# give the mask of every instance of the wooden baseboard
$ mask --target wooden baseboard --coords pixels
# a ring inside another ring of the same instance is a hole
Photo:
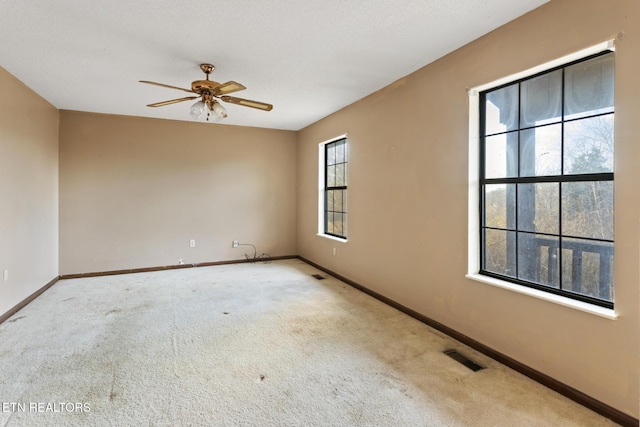
[[[27,305],[44,292],[56,283],[61,278],[58,276],[20,302],[8,311],[0,316],[0,324],[4,322]]]
[[[97,272],[70,274],[61,275],[60,280],[93,277],[127,274],[158,271],[178,269],[202,267],[255,262],[265,262],[277,260],[292,259],[297,259],[298,255],[289,255],[285,256],[276,256],[267,258],[227,260],[223,261],[207,262],[161,266],[140,268]]]
[[[447,326],[409,308],[343,276],[334,272],[303,257],[298,256],[299,259],[361,291],[439,331],[474,349],[543,385],[625,427],[639,427],[639,420],[616,409],[578,390],[497,351]]]

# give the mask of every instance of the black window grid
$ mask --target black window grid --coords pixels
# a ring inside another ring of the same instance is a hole
[[[346,239],[347,221],[347,145],[346,138],[342,138],[325,144],[324,149],[325,164],[324,165],[324,234],[339,238]],[[341,160],[337,160],[337,156],[330,156],[330,151],[333,150],[343,150]],[[342,179],[338,179],[338,175],[335,171],[342,168]],[[335,178],[330,179],[331,175]],[[332,175],[331,170],[334,171]]]
[[[480,92],[479,132],[480,136],[479,165],[480,175],[479,195],[480,235],[480,274],[581,301],[608,308],[613,308],[613,300],[607,300],[569,291],[563,289],[563,239],[571,239],[609,243],[613,244],[613,239],[586,238],[563,233],[562,224],[562,183],[575,182],[614,181],[614,172],[579,174],[565,174],[564,164],[565,136],[565,124],[590,118],[610,115],[614,117],[615,111],[595,114],[582,116],[577,118],[565,119],[565,81],[564,70],[573,65],[593,58],[612,53],[608,50],[517,80]],[[562,70],[561,113],[559,121],[535,126],[521,127],[521,104],[522,98],[521,83],[558,70]],[[517,185],[531,183],[558,183],[558,234],[535,231],[524,231],[519,229],[518,222],[518,196]],[[521,177],[519,171],[521,167],[521,145],[520,136],[522,131],[556,125],[561,125],[560,138],[560,175],[525,176]],[[518,278],[518,243],[520,234],[557,238],[558,244],[557,250],[558,262],[558,288],[552,287]],[[486,113],[486,94],[509,86],[518,84],[518,125],[516,129],[485,135]],[[485,142],[486,138],[509,133],[517,134],[517,160],[518,176],[514,177],[492,178],[485,178],[486,162]],[[516,245],[514,257],[516,271],[514,277],[485,270],[485,230],[496,230],[514,232]],[[515,227],[493,227],[485,225],[485,187],[492,184],[515,184]]]

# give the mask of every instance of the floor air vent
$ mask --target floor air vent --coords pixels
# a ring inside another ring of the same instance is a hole
[[[468,368],[474,371],[478,371],[484,368],[457,352],[457,350],[449,349],[451,350],[445,350],[443,353],[447,355],[458,362],[464,365]]]
[[[317,279],[317,280],[321,280],[326,279],[319,274],[314,274],[311,276]]]

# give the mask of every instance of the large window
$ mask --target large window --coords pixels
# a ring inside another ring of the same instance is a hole
[[[347,141],[345,137],[337,140],[324,144],[324,190],[323,217],[324,228],[323,233],[330,236],[346,239],[347,233]]]
[[[614,124],[614,52],[606,51],[505,85],[480,92],[480,163],[479,167],[480,191],[480,274],[543,290],[609,308],[613,308],[613,268],[614,238],[613,234]]]

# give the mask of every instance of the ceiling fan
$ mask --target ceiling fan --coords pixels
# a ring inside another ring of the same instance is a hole
[[[229,81],[225,83],[219,83],[208,79],[215,68],[213,64],[201,64],[200,67],[206,76],[206,80],[196,80],[191,83],[191,89],[186,89],[170,85],[140,80],[141,83],[149,84],[179,90],[197,95],[149,104],[148,107],[158,107],[200,98],[201,99],[191,106],[190,114],[195,120],[205,117],[208,122],[211,116],[214,121],[218,121],[228,116],[225,108],[220,104],[218,100],[225,102],[258,109],[266,111],[270,111],[273,107],[271,104],[230,96],[228,94],[246,89],[243,85],[233,81]]]

